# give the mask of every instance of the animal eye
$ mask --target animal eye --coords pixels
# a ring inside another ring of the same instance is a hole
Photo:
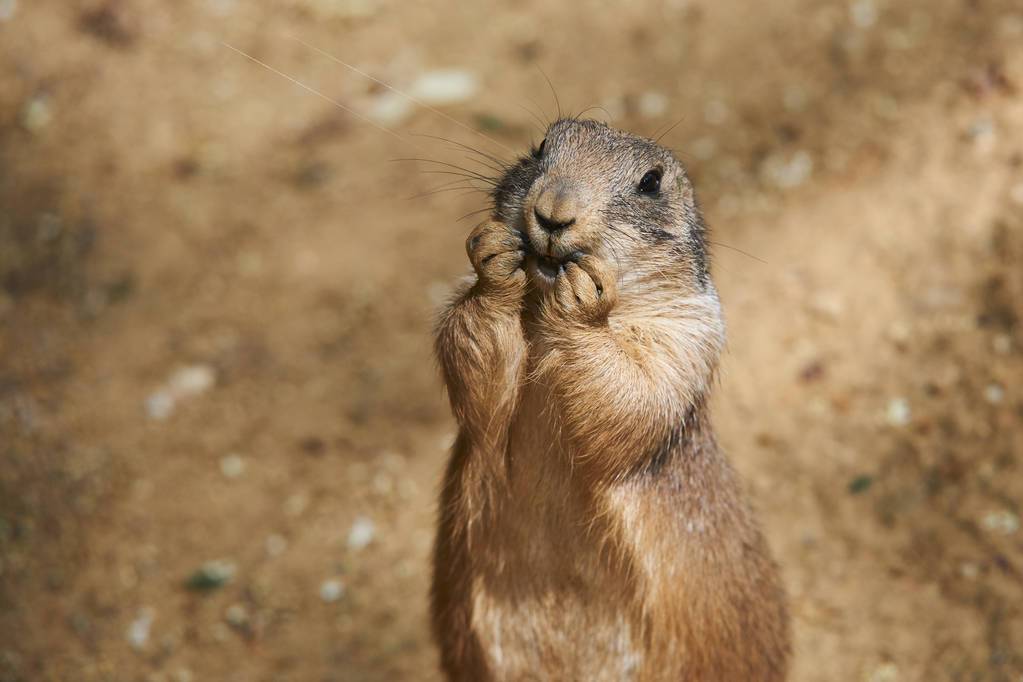
[[[659,192],[661,179],[663,174],[661,170],[654,169],[649,171],[643,176],[638,185],[638,192],[645,194],[654,194]]]
[[[538,159],[542,158],[544,153],[546,143],[546,139],[542,140],[539,146],[533,150],[533,156]]]

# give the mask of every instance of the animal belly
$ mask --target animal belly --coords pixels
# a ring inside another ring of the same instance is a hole
[[[585,590],[563,590],[538,584],[511,592],[486,587],[480,584],[474,595],[473,628],[495,680],[636,680],[642,664],[643,654],[634,627],[621,612],[612,608],[597,595]]]

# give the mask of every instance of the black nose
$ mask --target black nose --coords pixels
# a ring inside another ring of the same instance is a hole
[[[575,223],[575,218],[559,221],[545,215],[541,211],[538,207],[534,207],[534,214],[539,225],[543,230],[551,234],[559,232],[566,229]]]

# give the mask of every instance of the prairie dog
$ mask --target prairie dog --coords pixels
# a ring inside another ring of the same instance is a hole
[[[562,119],[550,125],[544,142],[507,168],[493,193],[494,213],[466,241],[475,274],[441,315],[436,334],[436,350],[459,429],[443,485],[433,567],[432,620],[444,670],[451,680],[684,680],[692,682],[772,682],[785,680],[790,648],[788,615],[777,571],[732,469],[716,445],[706,406],[724,338],[723,318],[708,268],[704,224],[686,171],[672,153],[654,142],[590,120]]]

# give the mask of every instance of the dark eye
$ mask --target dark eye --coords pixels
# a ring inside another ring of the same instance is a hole
[[[544,138],[538,147],[533,150],[533,156],[538,159],[542,158],[545,150],[546,138]]]
[[[663,173],[658,169],[654,169],[647,172],[640,181],[637,188],[640,193],[647,194],[656,194],[660,189],[660,184]]]

